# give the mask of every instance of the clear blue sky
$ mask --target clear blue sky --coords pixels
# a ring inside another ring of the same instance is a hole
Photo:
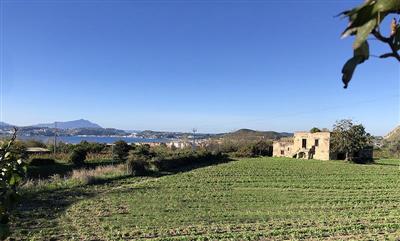
[[[249,1],[174,1],[170,0],[146,1],[97,1],[93,0],[75,1],[35,1],[1,0],[1,54],[2,102],[1,121],[19,125],[85,118],[104,126],[125,129],[143,129],[187,131],[196,126],[200,132],[219,132],[245,128],[282,131],[307,130],[314,126],[331,128],[336,119],[349,118],[364,124],[372,134],[383,135],[399,123],[400,67],[394,59],[381,60],[374,58],[359,67],[348,89],[343,90],[340,72],[343,64],[351,55],[352,39],[340,40],[340,34],[348,22],[332,16],[363,1],[328,1],[324,0],[290,1],[265,0]],[[373,41],[371,53],[382,54],[386,47]]]

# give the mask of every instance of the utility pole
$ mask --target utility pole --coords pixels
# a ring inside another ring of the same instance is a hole
[[[192,129],[193,133],[193,140],[192,149],[194,150],[196,146],[195,139],[195,135],[197,131],[197,129],[195,128]]]
[[[112,160],[112,165],[114,165],[114,143],[111,144]]]
[[[57,122],[55,122],[54,125],[55,125],[54,138],[54,159],[56,156],[57,141]]]

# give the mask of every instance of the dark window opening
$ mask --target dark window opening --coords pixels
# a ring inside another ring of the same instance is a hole
[[[307,140],[306,139],[302,139],[302,148],[306,148],[307,146]]]
[[[315,139],[315,146],[319,146],[319,139]]]
[[[284,155],[284,150],[281,150],[281,155]]]
[[[335,159],[340,160],[345,160],[346,158],[346,154],[341,152],[339,153],[337,153],[337,158]]]

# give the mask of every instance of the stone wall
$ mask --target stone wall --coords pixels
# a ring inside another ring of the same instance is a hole
[[[295,132],[292,141],[285,140],[283,141],[277,141],[273,143],[273,156],[278,157],[291,157],[300,158],[311,159],[330,160],[330,132],[319,132],[315,133],[305,132]],[[304,141],[305,146],[302,145]]]
[[[275,141],[273,144],[273,156],[276,157],[293,157],[292,152],[293,154],[293,141]]]
[[[319,132],[315,133],[305,132],[295,132],[294,136],[293,155],[297,154],[297,155],[301,152],[304,152],[306,158],[310,159],[329,160],[330,158],[330,132]],[[303,146],[303,140],[305,140],[305,149]],[[298,158],[303,158],[298,156],[297,156]]]

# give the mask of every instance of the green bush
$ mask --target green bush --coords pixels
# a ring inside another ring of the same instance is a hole
[[[147,162],[143,160],[127,160],[126,164],[127,168],[127,173],[128,175],[137,176],[141,176],[145,175],[148,171],[147,164]]]
[[[255,143],[250,143],[241,145],[238,150],[234,154],[234,156],[239,157],[248,157],[267,156],[272,156],[272,142],[268,141],[259,141]]]
[[[0,185],[0,240],[4,240],[9,234],[9,216],[16,203],[19,196],[17,190],[19,186],[22,182],[25,176],[26,172],[26,165],[22,159],[24,155],[24,148],[20,148],[21,145],[15,143],[16,135],[16,128],[10,141],[0,141],[0,168],[1,172]]]
[[[84,148],[78,146],[71,152],[70,156],[69,161],[75,165],[76,166],[81,166],[85,164],[86,157],[87,153],[87,150]]]
[[[209,164],[217,162],[226,157],[218,152],[213,154],[211,152],[201,148],[195,151],[188,149],[172,150],[162,146],[160,147],[151,147],[148,145],[140,145],[134,148],[136,149],[130,151],[126,163],[127,171],[129,175],[140,176],[146,175],[150,172],[163,171],[173,171],[183,167],[187,167],[192,165],[205,164]]]
[[[113,148],[113,158],[119,161],[123,161],[127,160],[128,154],[132,147],[129,145],[124,141],[120,140],[115,142]]]
[[[151,162],[158,170],[163,171],[168,171],[192,165],[211,163],[220,161],[224,156],[220,153],[213,155],[210,151],[200,150],[194,152],[187,150],[182,150],[180,151],[170,153],[167,157],[161,158],[153,158]]]
[[[81,141],[78,145],[87,150],[88,153],[101,153],[106,149],[106,145],[102,143],[93,142]]]

